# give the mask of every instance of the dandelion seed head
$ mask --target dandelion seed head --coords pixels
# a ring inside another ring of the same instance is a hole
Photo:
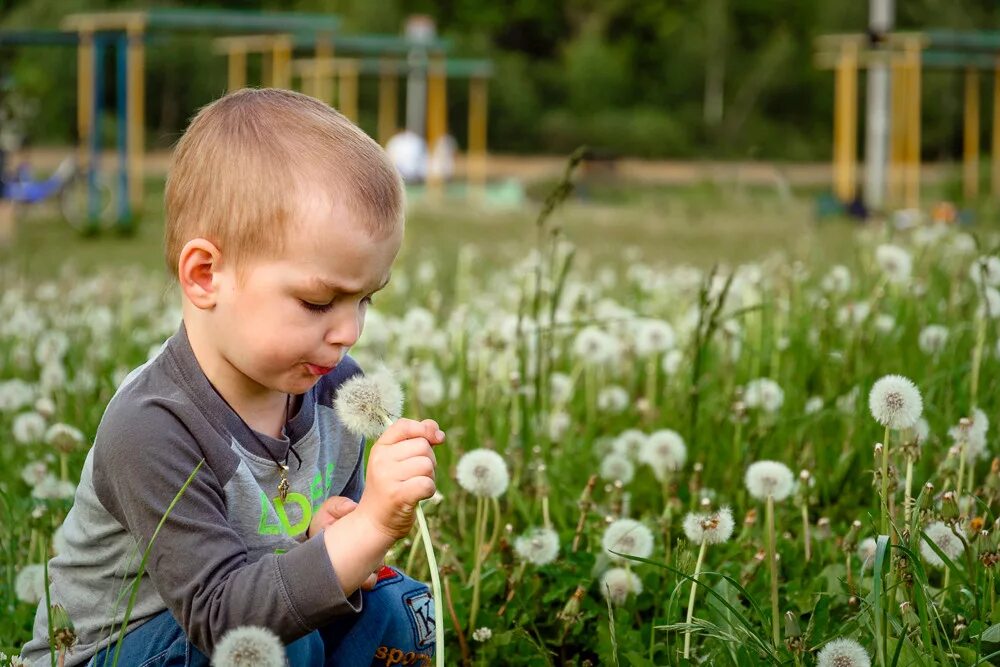
[[[41,564],[30,564],[23,567],[18,573],[15,578],[14,587],[17,598],[21,601],[30,604],[36,604],[45,597],[45,583],[44,566]]]
[[[245,626],[232,629],[223,636],[213,652],[212,663],[220,667],[284,667],[286,663],[286,653],[281,641],[273,632],[266,628],[253,626]]]
[[[898,375],[885,375],[873,384],[869,397],[869,408],[874,419],[880,424],[889,428],[897,430],[914,426],[921,415],[923,407],[921,395],[919,391],[912,381],[905,377]]]
[[[918,347],[926,354],[934,356],[939,354],[944,348],[947,343],[949,335],[949,330],[946,326],[937,324],[932,324],[923,328],[918,335]]]
[[[624,484],[630,483],[634,476],[634,472],[635,468],[633,464],[627,457],[615,452],[611,452],[604,457],[600,464],[599,473],[602,479],[609,481],[620,481]]]
[[[25,444],[33,443],[42,441],[46,432],[46,420],[39,412],[33,411],[18,414],[14,419],[11,428],[14,438],[18,443]]]
[[[488,627],[481,627],[474,630],[472,636],[474,641],[481,643],[485,642],[492,638],[492,630]]]
[[[793,490],[795,481],[792,471],[784,463],[768,460],[762,460],[752,464],[747,468],[745,476],[745,484],[750,495],[759,500],[765,500],[769,495],[776,501],[781,501],[788,497]]]
[[[460,459],[456,468],[457,481],[464,490],[478,497],[499,498],[506,490],[509,483],[509,475],[507,465],[502,456],[495,451],[489,449],[481,448],[466,452]]]
[[[907,283],[911,277],[912,269],[912,258],[909,252],[898,246],[890,244],[881,244],[876,248],[875,259],[877,264],[887,279],[892,283],[899,285]]]
[[[952,530],[948,525],[940,521],[936,521],[923,528],[927,535],[934,543],[949,559],[954,560],[964,552],[964,545],[962,541]],[[920,547],[921,555],[929,565],[938,568],[943,568],[946,562],[931,548],[926,539],[921,539]],[[959,534],[964,536],[963,531],[958,527]]]
[[[402,411],[403,396],[401,388],[388,369],[383,367],[369,374],[355,376],[344,382],[338,390],[333,403],[338,417],[351,432],[372,439],[378,438],[385,430],[387,420],[391,421],[399,417]]]
[[[758,378],[748,382],[744,389],[743,399],[746,405],[751,408],[758,408],[768,413],[778,412],[784,401],[784,392],[778,384],[769,378]]]
[[[654,545],[654,538],[651,530],[639,521],[627,518],[622,518],[614,521],[607,527],[602,538],[602,546],[605,552],[612,561],[622,562],[626,559],[621,554],[642,558],[648,558],[652,553]]]
[[[617,606],[624,605],[630,594],[640,595],[643,589],[642,582],[636,574],[624,568],[615,567],[608,570],[603,574],[599,585],[603,596]]]
[[[683,528],[687,539],[693,544],[700,544],[704,542],[708,544],[720,544],[729,540],[732,535],[735,524],[731,509],[727,507],[723,507],[712,513],[688,513],[684,519]]]
[[[874,538],[869,537],[862,540],[857,547],[857,554],[862,563],[863,567],[871,566],[874,562],[877,544]]]
[[[527,532],[516,539],[514,545],[515,552],[523,560],[537,566],[543,566],[554,561],[558,555],[559,549],[559,538],[557,533],[551,529],[540,527]]]
[[[838,638],[827,643],[817,656],[817,667],[870,667],[871,663],[869,654],[858,642],[847,638]]]
[[[83,444],[85,439],[83,433],[78,429],[70,425],[62,423],[54,423],[46,430],[45,437],[45,442],[60,452],[70,453],[78,447]]]
[[[639,461],[648,465],[652,468],[655,475],[662,481],[669,472],[680,470],[686,462],[687,451],[685,442],[678,432],[669,429],[663,429],[654,432],[648,436],[639,449],[638,457]]]

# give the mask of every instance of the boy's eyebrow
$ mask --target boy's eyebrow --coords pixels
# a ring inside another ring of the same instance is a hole
[[[317,276],[313,276],[307,283],[308,287],[327,291],[338,292],[344,294],[350,294],[361,291],[351,289],[333,282],[329,281]],[[374,291],[378,291],[387,286],[391,278],[391,271],[381,283]]]

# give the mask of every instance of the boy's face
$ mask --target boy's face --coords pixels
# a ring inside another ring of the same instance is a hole
[[[253,383],[272,390],[297,394],[310,390],[320,377],[338,364],[361,335],[369,299],[388,282],[390,270],[403,238],[401,226],[384,238],[372,238],[358,219],[342,205],[331,206],[318,196],[304,199],[297,222],[290,227],[283,256],[273,259],[257,259],[245,268],[244,283],[238,284],[234,267],[224,267],[219,273],[220,288],[213,316],[220,353],[235,369]]]

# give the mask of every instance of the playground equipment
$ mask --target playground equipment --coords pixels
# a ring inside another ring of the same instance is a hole
[[[247,85],[247,57],[260,56],[262,64],[262,84],[294,88],[332,104],[352,121],[359,121],[359,77],[366,76],[378,77],[377,139],[384,147],[398,128],[399,78],[406,79],[406,128],[426,137],[427,146],[431,149],[448,134],[446,91],[449,79],[469,79],[467,175],[470,195],[481,198],[486,184],[487,85],[492,73],[492,64],[486,60],[447,58],[448,42],[437,38],[424,23],[419,31],[408,30],[408,35],[342,35],[330,33],[228,36],[215,39],[215,51],[226,56],[229,91]],[[443,183],[432,171],[426,185],[432,197],[440,196]]]
[[[920,200],[920,150],[921,76],[925,69],[964,70],[963,161],[963,194],[967,201],[979,196],[980,71],[993,71],[993,108],[991,162],[991,195],[1000,199],[1000,31],[982,31],[928,30],[923,32],[891,32],[876,36],[868,34],[844,34],[819,36],[816,41],[816,63],[821,68],[834,70],[833,191],[842,203],[857,199],[857,162],[858,70],[886,64],[891,74],[891,110],[887,119],[889,128],[889,154],[886,204],[918,209]]]
[[[99,170],[100,146],[96,124],[99,119],[104,88],[102,63],[107,49],[115,52],[117,148],[119,158],[117,200],[118,224],[127,230],[142,210],[144,191],[143,157],[144,151],[144,111],[145,49],[148,36],[182,31],[217,32],[337,30],[339,18],[327,15],[294,13],[256,13],[222,10],[152,9],[144,11],[70,14],[62,21],[63,29],[75,34],[78,51],[78,107],[79,164],[94,184],[87,204],[90,217],[96,220],[99,204],[96,175]]]

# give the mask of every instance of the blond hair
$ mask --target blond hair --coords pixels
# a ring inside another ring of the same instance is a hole
[[[176,276],[181,249],[191,238],[205,238],[218,246],[227,262],[233,261],[239,273],[248,259],[278,256],[284,249],[287,232],[300,210],[297,206],[306,185],[320,188],[331,202],[343,203],[374,238],[386,236],[404,222],[404,198],[401,178],[381,147],[348,119],[320,100],[295,92],[277,89],[240,89],[209,104],[199,111],[176,146],[165,190],[165,258],[169,271]]]

